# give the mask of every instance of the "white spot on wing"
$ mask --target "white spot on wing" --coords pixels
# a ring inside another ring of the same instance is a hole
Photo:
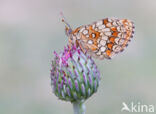
[[[101,25],[97,28],[102,29],[106,28],[105,27],[105,25]]]
[[[92,28],[95,29],[95,24],[94,25],[93,23]]]
[[[114,26],[118,26],[115,20],[113,23]]]
[[[120,33],[121,32],[121,28],[119,27],[117,27],[117,29]]]
[[[101,42],[100,41],[100,39],[97,39],[97,43]]]
[[[126,25],[128,25],[128,22],[125,22]]]
[[[106,37],[107,36],[110,36],[111,34],[111,32],[105,32]]]
[[[121,32],[126,32],[126,29],[123,27],[121,27]]]
[[[96,54],[99,56],[100,54],[101,56],[101,52],[99,50]]]
[[[76,37],[79,41],[80,38],[80,35],[78,34],[77,33]]]
[[[118,20],[116,23],[120,26],[122,25],[122,22],[121,24]]]
[[[124,43],[125,40],[124,39],[120,39],[119,41],[119,45],[125,44]]]
[[[100,48],[101,52],[103,52],[107,49],[104,47],[102,47]]]
[[[110,31],[110,28],[106,28],[102,29],[103,32],[107,32]]]
[[[108,21],[111,22],[112,22],[112,19],[108,18]]]
[[[106,43],[106,41],[105,40],[101,40],[100,43],[100,44],[104,46]]]
[[[102,21],[98,21],[96,24],[96,26],[102,25],[103,22]]]
[[[82,31],[86,28],[84,27],[82,28],[81,28],[79,32],[84,32]]]
[[[113,25],[111,23],[107,23],[107,27],[111,27]]]
[[[101,44],[98,44],[98,47],[101,47]]]
[[[88,30],[84,30],[83,33],[84,35],[88,34]]]
[[[95,34],[93,32],[92,34],[92,38],[95,38]]]
[[[112,51],[119,52],[121,49],[121,47],[117,45],[114,45],[112,49],[114,50]]]
[[[118,44],[119,42],[118,43],[119,39],[120,38],[115,38],[115,43]]]
[[[80,38],[78,36],[78,38],[75,36],[73,36],[74,41],[75,40]]]
[[[93,41],[92,40],[88,40],[88,44],[93,44]]]
[[[119,34],[118,32],[118,36],[120,39],[122,34],[120,32]]]
[[[103,36],[104,35],[103,32],[100,32],[100,36]]]
[[[95,31],[98,31],[98,28],[95,28]]]
[[[87,33],[86,37],[89,38],[89,35]]]
[[[107,36],[103,36],[102,39],[104,40],[108,40],[108,37]]]

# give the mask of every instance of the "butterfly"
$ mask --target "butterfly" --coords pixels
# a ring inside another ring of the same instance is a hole
[[[69,40],[69,45],[72,45],[76,43],[81,49],[84,53],[87,53],[96,58],[99,59],[103,60],[104,59],[111,59],[112,57],[120,52],[121,52],[127,47],[129,42],[130,42],[134,35],[134,31],[135,27],[133,22],[127,19],[108,18],[106,18],[96,21],[91,24],[85,25],[83,25],[73,30],[70,26],[65,20],[64,16],[62,14],[62,21],[66,24],[65,29],[66,35],[68,36]]]

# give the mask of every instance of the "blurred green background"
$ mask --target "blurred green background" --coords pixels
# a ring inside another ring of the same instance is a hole
[[[87,100],[86,105],[87,109],[85,114],[130,114],[125,112],[121,112],[122,102],[129,104],[132,102],[149,105],[151,104],[156,106],[156,30],[156,0],[63,0],[0,0],[0,114],[72,114],[73,112],[71,103],[60,101],[53,93],[50,84],[50,77],[51,61],[53,58],[53,50],[60,52],[67,43],[68,40],[64,32],[64,24],[61,22],[60,11],[63,11],[67,19],[73,28],[77,27],[84,24],[89,24],[96,20],[108,17],[126,18],[134,21],[136,27],[134,39],[130,43],[128,47],[124,52],[119,54],[111,60],[102,60],[104,61],[96,60],[96,62],[101,72],[102,79],[97,93]],[[147,114],[146,112],[141,114]]]

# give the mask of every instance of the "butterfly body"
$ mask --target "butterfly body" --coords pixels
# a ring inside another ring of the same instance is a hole
[[[88,53],[92,56],[99,59],[105,59],[103,58],[110,59],[111,59],[113,55],[114,55],[122,51],[127,47],[128,43],[131,39],[133,37],[134,31],[134,24],[130,20],[124,19],[109,18],[105,18],[98,21],[91,23],[93,24],[84,25],[79,27],[74,30],[71,30],[71,29],[67,27],[66,30],[67,35],[69,38],[69,44],[74,44],[76,43],[79,47],[80,45],[81,50],[85,53],[87,52]],[[70,29],[70,33],[69,31]]]

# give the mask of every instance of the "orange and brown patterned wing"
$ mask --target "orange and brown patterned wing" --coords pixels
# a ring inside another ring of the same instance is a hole
[[[73,36],[76,37],[76,38],[79,43],[80,48],[85,52],[86,52],[99,59],[105,59],[103,58],[111,59],[113,55],[117,54],[117,53],[121,52],[128,46],[128,42],[130,41],[133,36],[134,32],[134,24],[130,20],[124,19],[119,20],[119,19],[110,18],[106,18],[93,23],[94,24],[79,27],[76,32],[73,33]]]

